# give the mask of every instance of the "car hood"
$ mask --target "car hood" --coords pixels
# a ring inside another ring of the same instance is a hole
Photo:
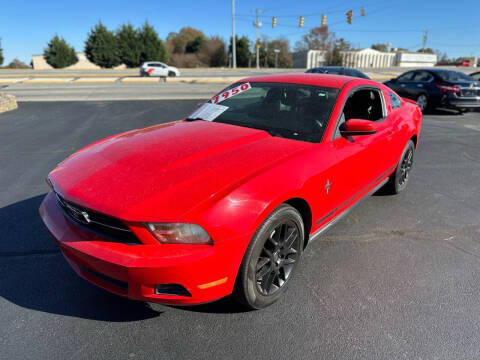
[[[214,200],[259,173],[313,144],[271,136],[264,131],[226,124],[203,121],[179,121],[124,133],[105,139],[79,150],[61,163],[50,173],[49,178],[56,192],[66,199],[85,207],[129,221],[177,221],[181,216],[201,202]]]

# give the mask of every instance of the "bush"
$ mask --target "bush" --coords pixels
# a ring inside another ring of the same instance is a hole
[[[6,67],[6,68],[13,69],[30,69],[31,67],[23,62],[16,58],[10,62]]]
[[[117,39],[113,32],[109,31],[100,21],[90,32],[85,43],[85,52],[88,60],[103,68],[112,68],[121,64]]]
[[[140,58],[140,63],[147,61],[155,61],[168,62],[168,55],[167,50],[164,44],[153,27],[146,21],[139,32],[139,38],[142,48]]]
[[[71,65],[75,64],[78,60],[73,47],[69,46],[67,42],[62,38],[57,35],[55,35],[50,41],[47,46],[44,50],[43,56],[47,63],[54,68],[64,68]]]
[[[141,62],[140,58],[142,53],[142,44],[140,40],[139,31],[133,28],[131,24],[126,25],[124,24],[118,29],[116,34],[118,46],[119,54],[121,62],[125,64],[128,68],[138,67]]]

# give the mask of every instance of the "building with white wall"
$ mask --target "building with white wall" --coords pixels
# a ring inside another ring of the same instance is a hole
[[[402,52],[382,52],[369,48],[359,50],[341,51],[343,66],[355,68],[382,68],[395,66],[408,67],[431,67],[436,64],[437,58],[435,54],[414,53]],[[327,52],[322,50],[310,50],[293,53],[294,67],[299,68],[309,68],[325,66],[327,63]]]

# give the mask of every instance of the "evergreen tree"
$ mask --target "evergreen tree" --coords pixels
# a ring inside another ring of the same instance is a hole
[[[139,32],[139,36],[140,42],[142,49],[140,57],[140,62],[151,61],[161,61],[166,63],[168,60],[168,55],[167,50],[164,44],[153,27],[146,21]]]
[[[44,50],[43,56],[47,63],[54,68],[64,68],[74,64],[78,61],[74,48],[69,45],[62,37],[55,35],[50,41],[47,46]]]
[[[202,36],[197,36],[197,37],[187,43],[185,48],[185,52],[188,53],[195,53],[199,51],[199,50],[206,41],[206,38]]]
[[[248,38],[244,36],[240,38],[236,37],[236,48],[237,66],[242,67],[248,67],[249,59],[250,55],[250,51],[249,49],[250,43]],[[232,48],[231,39],[230,37],[229,53],[232,53]]]
[[[0,40],[0,65],[2,65],[4,61],[3,52],[3,50],[1,46],[1,38]]]
[[[115,34],[107,29],[100,21],[90,32],[85,43],[85,52],[88,60],[101,67],[106,68],[111,68],[120,65],[121,63],[117,41]]]
[[[126,66],[130,68],[139,66],[141,62],[140,58],[142,53],[142,45],[140,41],[139,32],[133,28],[132,24],[124,24],[118,29],[116,34],[119,53],[120,59]]]

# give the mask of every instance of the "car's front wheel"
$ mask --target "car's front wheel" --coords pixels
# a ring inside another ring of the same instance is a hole
[[[266,307],[278,300],[285,290],[287,285],[297,269],[303,248],[304,238],[304,225],[301,216],[297,210],[287,204],[283,204],[273,211],[256,231],[246,251],[236,281],[234,293],[235,300],[252,309],[258,309]]]

